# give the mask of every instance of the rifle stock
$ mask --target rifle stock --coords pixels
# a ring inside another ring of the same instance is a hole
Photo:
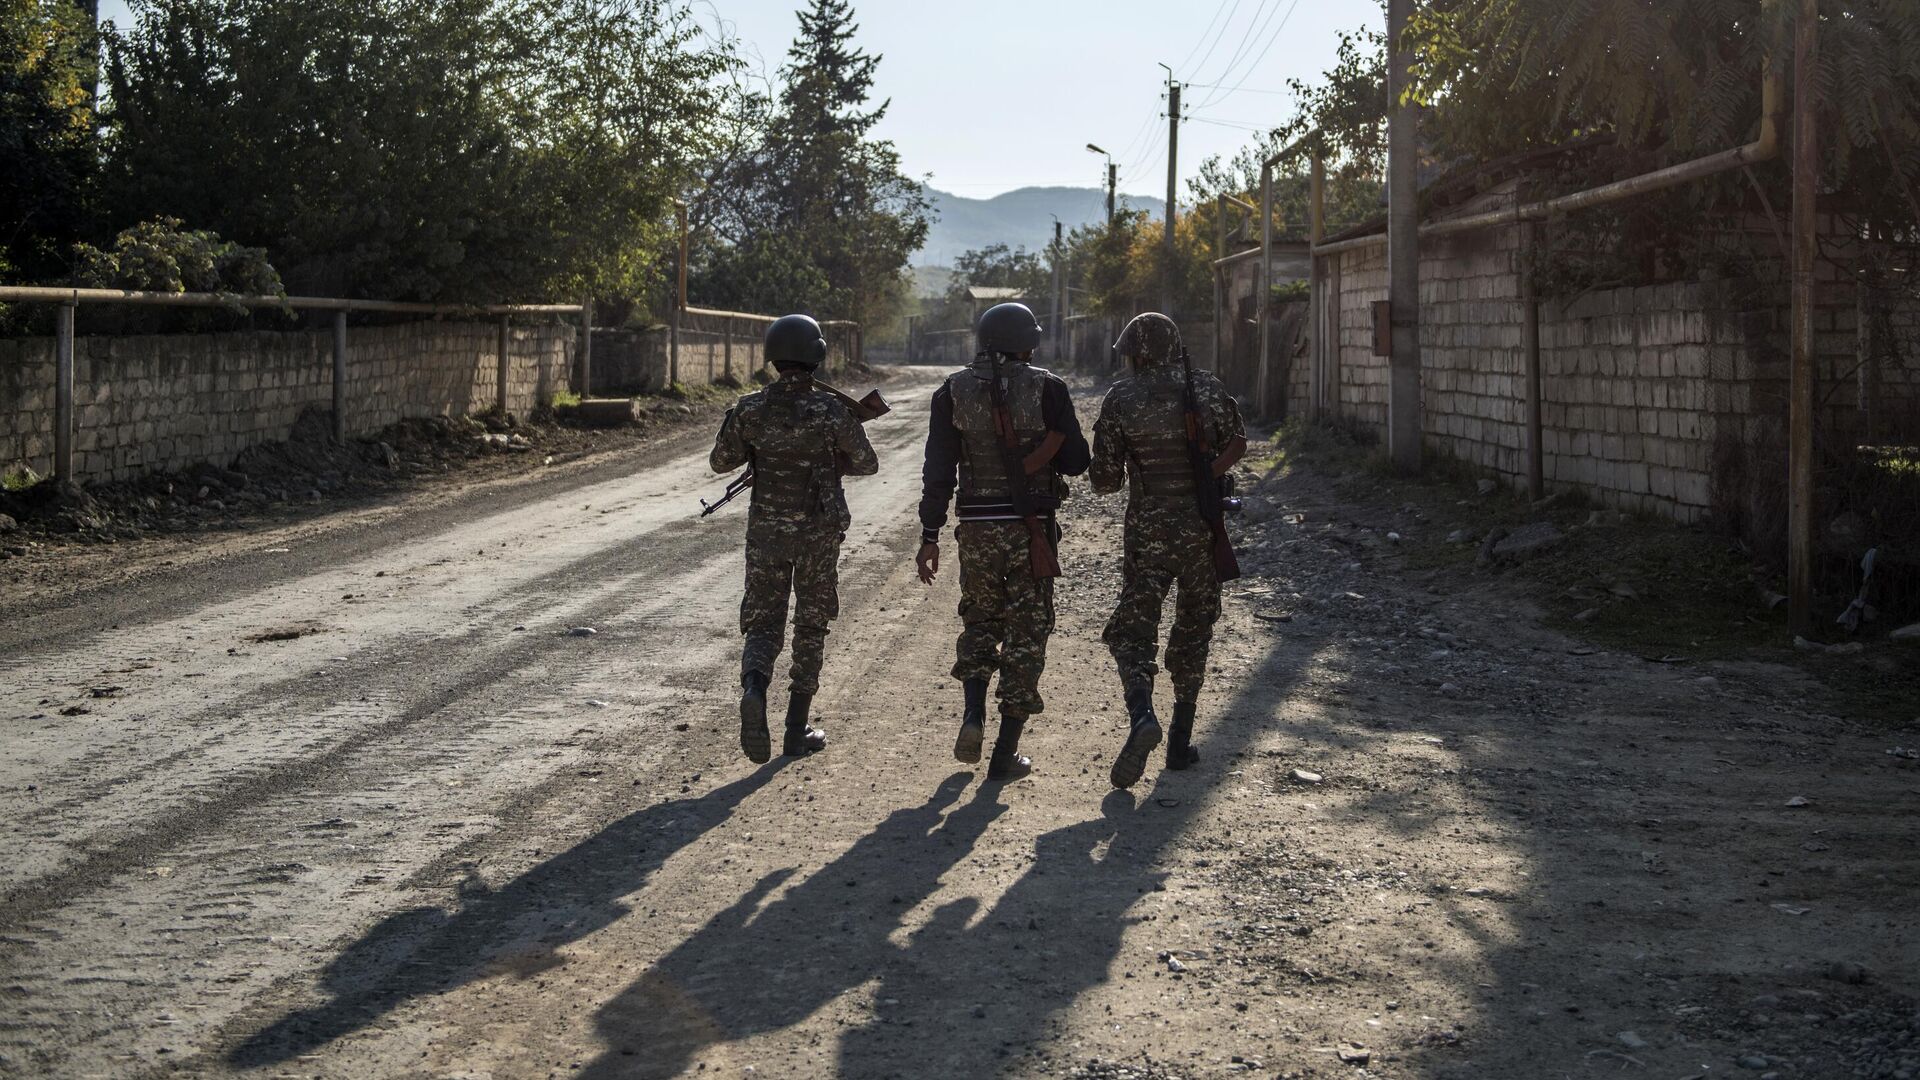
[[[1045,467],[1064,442],[1064,434],[1051,432],[1033,453],[1023,457],[1019,451],[1019,441],[1006,406],[998,370],[989,385],[995,426],[1000,439],[1003,467],[1006,472],[1010,502],[1028,531],[1030,571],[1037,580],[1061,577],[1061,571],[1046,523],[1033,508],[1028,475]]]
[[[1237,579],[1242,573],[1224,522],[1224,504],[1221,492],[1221,480],[1214,470],[1215,456],[1200,418],[1189,354],[1182,346],[1181,353],[1185,382],[1185,427],[1198,511],[1212,533],[1211,555],[1218,582]]]

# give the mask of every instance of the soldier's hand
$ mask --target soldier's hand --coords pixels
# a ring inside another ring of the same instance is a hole
[[[921,546],[916,556],[916,563],[919,577],[922,582],[930,585],[934,582],[939,566],[939,549],[937,544],[927,543]]]

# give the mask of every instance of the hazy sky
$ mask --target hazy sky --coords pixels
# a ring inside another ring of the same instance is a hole
[[[1332,64],[1338,31],[1382,21],[1377,0],[990,0],[854,0],[861,47],[882,55],[876,90],[893,104],[879,132],[899,145],[905,170],[944,190],[978,198],[1027,185],[1095,186],[1104,182],[1103,160],[1083,147],[1093,141],[1115,155],[1123,193],[1165,195],[1164,62],[1188,85],[1180,144],[1181,184],[1210,153],[1230,154],[1253,137],[1248,128],[1271,125],[1286,114],[1291,100],[1284,92],[1288,77],[1313,78]],[[696,0],[706,21],[722,19],[770,75],[778,66],[795,31],[797,0]],[[102,16],[125,19],[122,0],[106,0]]]

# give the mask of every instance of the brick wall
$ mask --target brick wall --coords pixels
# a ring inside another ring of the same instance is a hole
[[[331,330],[305,331],[78,338],[75,348],[75,472],[81,481],[109,481],[209,461],[225,465],[247,446],[284,439],[303,408],[332,409]],[[466,415],[492,407],[497,399],[497,325],[492,323],[419,322],[379,327],[348,328],[347,428],[350,434],[369,434],[407,416]],[[44,473],[51,471],[55,364],[52,338],[0,340],[0,463],[23,462]],[[554,392],[567,388],[578,336],[572,326],[515,326],[510,332],[508,410],[523,416]]]

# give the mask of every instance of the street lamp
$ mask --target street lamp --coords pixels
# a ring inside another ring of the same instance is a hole
[[[1101,147],[1089,142],[1085,147],[1088,151],[1103,155],[1107,160],[1106,168],[1107,184],[1106,214],[1109,227],[1112,223],[1115,210],[1115,191],[1117,176],[1117,170],[1112,161],[1111,155]]]

